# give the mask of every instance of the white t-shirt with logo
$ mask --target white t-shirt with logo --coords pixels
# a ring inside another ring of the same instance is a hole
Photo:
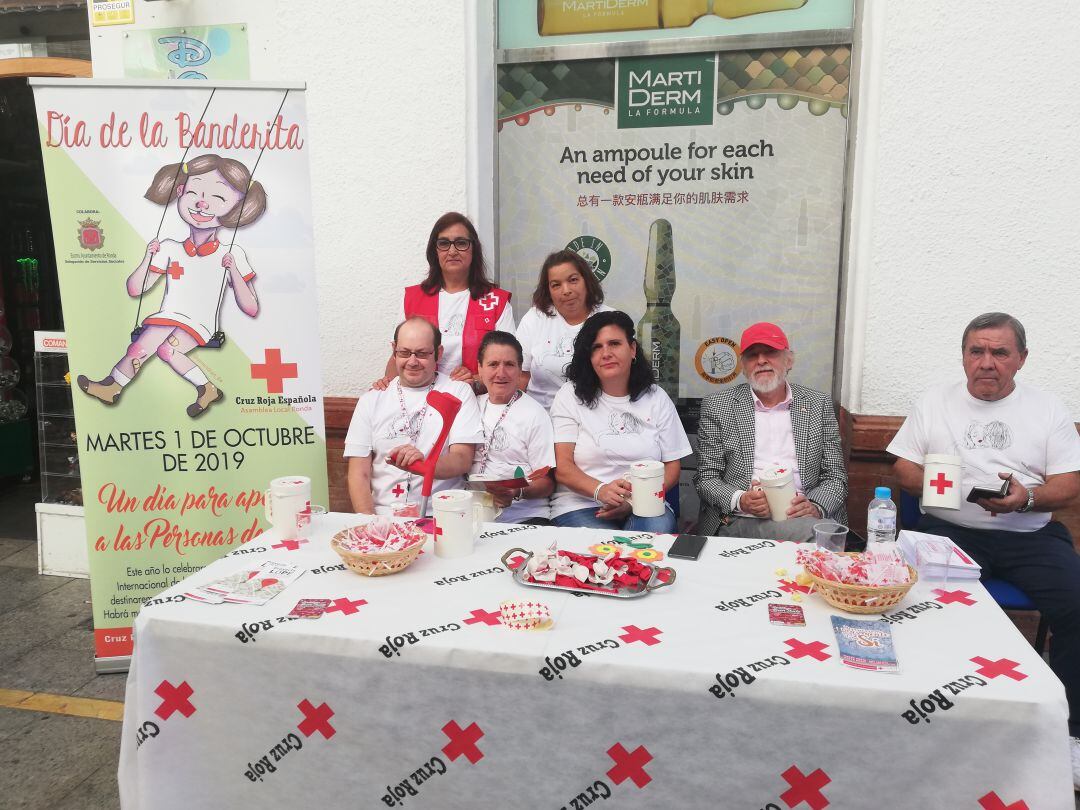
[[[410,443],[425,453],[431,450],[442,428],[442,417],[433,407],[425,409],[428,386],[417,388],[401,387],[398,377],[384,391],[370,390],[359,399],[345,439],[344,457],[364,457],[372,454],[372,491],[376,514],[388,515],[394,503],[420,502],[422,477],[402,470],[387,463],[385,456],[393,448]],[[476,400],[470,387],[464,383],[450,380],[444,374],[437,374],[433,390],[447,392],[461,400],[462,406],[456,417],[440,455],[446,455],[451,444],[482,444],[484,440]],[[463,487],[463,478],[434,480],[432,492]],[[404,401],[406,414],[402,412],[399,390]],[[419,432],[416,442],[411,437],[418,426]]]
[[[455,293],[450,293],[440,289],[438,304],[438,316],[443,354],[438,366],[438,372],[448,375],[462,365],[462,336],[470,298],[470,291],[466,289]],[[508,302],[492,329],[514,334],[515,324],[512,308]],[[401,312],[401,321],[405,318],[403,304]]]
[[[555,466],[553,431],[550,418],[544,408],[527,394],[521,396],[509,406],[491,404],[486,394],[477,399],[484,429],[485,444],[478,447],[471,472],[475,474],[495,475],[505,479],[512,478],[516,468],[521,467],[527,475],[537,469]],[[549,518],[549,500],[545,497],[515,501],[505,508],[497,520],[503,523],[514,523],[531,518]]]
[[[523,317],[517,328],[516,336],[523,348],[523,359],[522,370],[531,374],[527,392],[545,408],[549,409],[557,391],[566,382],[565,369],[572,358],[574,340],[585,322],[570,326],[554,307],[551,317],[533,306]],[[588,314],[612,310],[609,306],[601,304]]]
[[[1002,399],[990,402],[977,399],[970,394],[964,381],[933,388],[921,397],[887,449],[889,453],[921,465],[928,454],[943,454],[960,456],[963,464],[960,510],[925,507],[925,512],[948,522],[972,528],[1012,531],[1035,531],[1050,521],[1051,515],[1045,512],[1009,513],[994,516],[976,504],[966,502],[967,495],[974,485],[1000,486],[999,472],[1010,472],[1026,488],[1044,484],[1047,476],[1080,470],[1080,437],[1068,412],[1062,403],[1052,395],[1018,383],[1012,393]]]
[[[633,403],[629,397],[611,397],[601,393],[594,408],[589,408],[577,399],[571,382],[567,382],[558,391],[550,408],[556,443],[575,442],[574,461],[582,471],[604,483],[627,477],[629,465],[640,460],[657,460],[665,462],[681,459],[691,454],[692,449],[670,397],[660,387],[652,386]],[[599,508],[593,498],[580,495],[559,484],[552,497],[552,517],[588,507]]]

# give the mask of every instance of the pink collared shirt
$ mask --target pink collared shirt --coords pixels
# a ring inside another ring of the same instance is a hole
[[[790,408],[792,400],[790,387],[785,381],[786,395],[781,402],[771,407],[764,405],[756,392],[751,389],[754,404],[755,438],[753,479],[758,479],[764,470],[774,465],[791,468],[794,472],[794,483],[797,492],[802,493],[802,488],[790,416]],[[738,503],[744,491],[739,490],[732,495],[731,511],[742,516],[751,516],[738,510]]]

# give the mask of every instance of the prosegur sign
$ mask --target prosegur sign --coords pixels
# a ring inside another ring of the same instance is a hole
[[[712,125],[715,104],[715,54],[680,54],[667,56],[651,56],[620,59],[618,63],[617,98],[618,129],[654,127]]]

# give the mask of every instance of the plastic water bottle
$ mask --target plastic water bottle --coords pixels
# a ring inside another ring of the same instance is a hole
[[[891,490],[887,487],[876,487],[875,492],[875,498],[869,503],[867,521],[867,544],[896,542],[897,509],[891,498]]]

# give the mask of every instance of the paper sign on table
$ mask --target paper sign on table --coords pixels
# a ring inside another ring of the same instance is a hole
[[[304,572],[300,566],[292,566],[266,561],[258,569],[244,569],[187,593],[192,598],[213,603],[222,601],[240,604],[262,605],[284,590]]]
[[[831,616],[832,624],[842,662],[848,666],[859,669],[886,672],[898,672],[899,668],[894,648],[892,635],[890,626],[878,620],[858,620],[835,616]]]

